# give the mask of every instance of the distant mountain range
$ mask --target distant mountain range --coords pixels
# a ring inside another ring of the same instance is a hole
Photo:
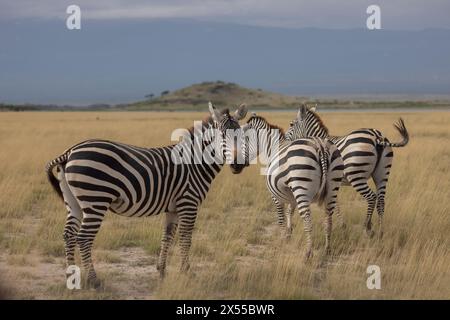
[[[158,96],[151,94],[147,96],[145,100],[124,104],[111,105],[107,104],[95,104],[86,106],[54,105],[37,105],[27,104],[23,105],[11,104],[0,104],[0,111],[117,111],[121,110],[134,111],[177,111],[181,110],[192,111],[206,110],[209,101],[213,102],[218,108],[234,108],[243,102],[254,110],[269,109],[297,109],[302,102],[317,103],[322,109],[338,109],[409,108],[450,108],[450,100],[386,100],[382,101],[326,98],[318,99],[299,96],[284,95],[263,90],[246,88],[234,83],[221,81],[214,81],[195,84],[172,92],[167,90]]]
[[[147,95],[159,96],[161,92],[170,91],[209,79],[238,83],[246,87],[255,88],[296,96],[379,96],[400,94],[404,96],[437,95],[450,95],[450,29],[432,29],[420,31],[290,29],[180,20],[146,20],[83,21],[81,31],[67,31],[65,21],[19,20],[0,22],[0,103],[58,104],[63,105],[113,104],[128,103],[142,99]]]

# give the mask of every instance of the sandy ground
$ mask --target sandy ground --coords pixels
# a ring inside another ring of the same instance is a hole
[[[104,283],[100,289],[78,290],[69,291],[64,288],[65,282],[65,263],[63,258],[44,259],[34,252],[26,256],[27,265],[17,265],[11,266],[6,255],[0,255],[0,270],[2,270],[2,281],[7,293],[12,294],[12,298],[41,299],[76,298],[86,298],[86,291],[93,291],[105,298],[124,299],[153,299],[152,293],[159,282],[159,274],[156,269],[156,257],[148,256],[142,248],[124,248],[120,250],[115,250],[114,254],[121,261],[116,263],[97,262],[96,267],[101,279],[108,278],[108,283]]]

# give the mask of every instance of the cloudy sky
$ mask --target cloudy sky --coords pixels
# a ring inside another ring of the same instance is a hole
[[[143,99],[146,94],[178,89],[198,82],[223,80],[249,87],[296,95],[389,94],[450,94],[450,0],[196,0],[0,0],[0,102],[27,103],[85,104],[94,103],[119,103]],[[66,26],[67,7],[73,3],[81,7],[81,30],[68,30]],[[377,4],[381,9],[381,30],[371,31],[366,28],[367,6]]]
[[[388,29],[413,30],[428,28],[450,28],[450,0],[344,0],[340,1],[332,0],[187,0],[59,0],[0,0],[0,19],[5,20],[25,18],[54,19],[66,19],[65,8],[71,4],[78,4],[82,9],[83,18],[90,19],[144,19],[167,18],[188,18],[206,21],[213,21],[263,26],[297,28],[306,27],[329,28],[364,28],[367,15],[365,11],[368,5],[375,4],[381,6],[382,18],[382,27]]]

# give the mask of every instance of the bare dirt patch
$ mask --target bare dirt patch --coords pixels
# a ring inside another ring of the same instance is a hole
[[[2,275],[1,281],[5,298],[22,299],[59,299],[63,298],[84,299],[99,295],[103,298],[120,299],[152,299],[154,292],[158,286],[159,274],[156,269],[156,256],[149,256],[142,248],[133,247],[107,252],[113,254],[119,262],[96,261],[96,268],[100,278],[103,282],[103,287],[97,291],[84,289],[71,291],[65,288],[65,263],[63,258],[55,258],[45,259],[35,252],[22,256],[12,258],[9,254],[0,254],[0,268]],[[20,264],[16,263],[11,264],[12,261],[20,261]],[[105,254],[104,250],[99,252]]]

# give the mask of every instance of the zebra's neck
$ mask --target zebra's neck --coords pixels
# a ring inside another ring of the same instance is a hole
[[[324,124],[322,120],[319,115],[313,112],[309,111],[308,111],[305,122],[304,124],[306,133],[305,137],[318,137],[323,139],[331,137],[330,136],[328,130],[328,129]]]
[[[311,128],[314,129],[309,132],[307,132],[306,136],[317,137],[324,139],[327,138],[331,138],[331,136],[329,135],[327,130],[323,128],[319,123],[317,126],[318,127],[314,126]]]
[[[260,135],[261,150],[264,150],[268,159],[270,159],[281,150],[281,149],[289,144],[289,141],[287,141],[284,134],[279,130],[275,128],[275,129],[267,123],[265,128],[263,129],[267,134]]]
[[[184,162],[190,165],[198,166],[210,169],[214,172],[214,177],[219,173],[224,164],[223,153],[221,152],[218,156],[215,152],[217,151],[214,148],[215,139],[214,135],[215,129],[211,123],[203,123],[203,125],[189,130],[189,135],[185,137],[175,146],[178,150],[182,149],[186,151],[189,157],[190,162]],[[212,159],[212,155],[214,155],[215,159]],[[208,159],[204,158],[208,157]]]

